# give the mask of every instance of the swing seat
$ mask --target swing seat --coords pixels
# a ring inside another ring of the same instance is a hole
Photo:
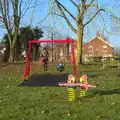
[[[61,65],[61,67],[58,63],[57,66],[57,71],[61,71],[60,72],[64,71],[64,64]]]

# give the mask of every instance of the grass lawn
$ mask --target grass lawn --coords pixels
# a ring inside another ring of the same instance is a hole
[[[23,64],[20,64],[16,65],[12,65],[1,67],[0,68],[0,120],[100,120],[120,120],[120,88],[119,90],[120,84],[120,70],[116,69],[117,68],[102,69],[102,66],[81,66],[78,70],[79,75],[85,73],[88,75],[89,79],[89,83],[93,84],[97,84],[99,86],[95,89],[89,89],[88,92],[88,96],[82,100],[78,99],[79,91],[79,89],[75,90],[77,91],[76,101],[69,103],[67,100],[67,93],[66,88],[56,87],[21,87],[17,86],[21,83],[20,79],[23,74],[24,65]],[[34,71],[34,73],[40,73],[43,71],[39,68],[41,67],[36,67],[34,66],[36,65],[32,66],[32,70],[31,75]],[[72,68],[70,65],[66,70],[67,72],[72,73]],[[53,66],[49,72],[56,72],[55,68]]]

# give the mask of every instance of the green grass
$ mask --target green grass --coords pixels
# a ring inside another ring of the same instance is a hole
[[[101,66],[80,66],[80,68],[77,68],[78,70],[79,75],[86,74],[88,75],[89,79],[89,83],[93,84],[97,84],[99,86],[95,89],[90,89],[89,88],[87,97],[82,100],[78,99],[79,91],[78,87],[76,91],[77,92],[76,101],[69,103],[67,100],[67,93],[66,88],[58,87],[21,87],[17,86],[21,83],[20,77],[21,77],[23,73],[24,65],[20,64],[18,65],[11,65],[4,67],[0,67],[0,120],[100,120],[120,120],[120,114],[119,116],[120,106],[120,92],[119,88],[120,84],[120,71],[117,69],[112,68],[103,70]],[[31,73],[42,73],[42,69],[39,68],[41,67],[36,67],[34,66]],[[72,73],[72,66],[68,66],[66,69],[67,72]],[[50,72],[56,72],[55,68],[50,68],[52,69],[48,71]],[[69,112],[70,116],[67,115],[67,112]]]

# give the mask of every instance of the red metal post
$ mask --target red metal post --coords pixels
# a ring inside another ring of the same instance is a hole
[[[75,78],[77,79],[77,75],[76,64],[75,54],[74,47],[74,42],[71,43],[71,48],[73,61],[74,73]]]
[[[32,40],[31,43],[46,43],[44,42],[50,43],[52,42],[59,43],[57,42],[62,43],[68,43],[66,42],[71,43],[74,41],[71,39],[67,39],[65,40]]]
[[[31,53],[31,49],[32,45],[31,41],[29,41],[28,52],[26,59],[26,66],[24,72],[24,79],[27,77],[29,77],[30,67],[30,63]]]

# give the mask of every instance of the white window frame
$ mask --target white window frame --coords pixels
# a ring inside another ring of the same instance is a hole
[[[108,48],[105,44],[102,48],[103,53],[104,52],[107,52],[108,50]],[[103,49],[106,47],[106,50]]]
[[[93,51],[93,46],[89,46],[88,48],[89,53],[90,52],[94,52]],[[92,49],[92,50],[89,50],[91,47]]]

